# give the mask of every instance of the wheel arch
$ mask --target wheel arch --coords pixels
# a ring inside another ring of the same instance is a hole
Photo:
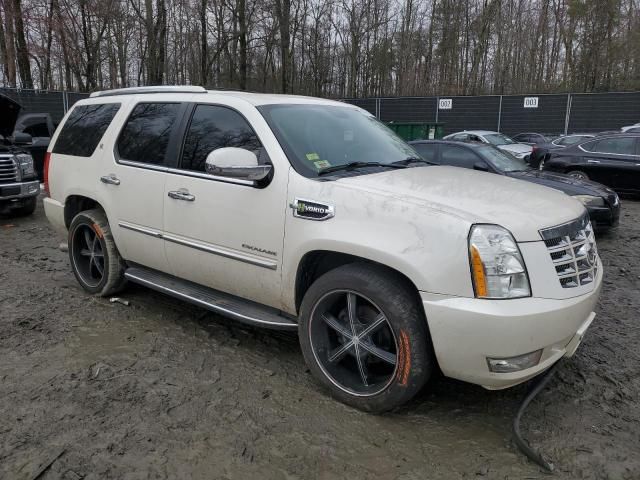
[[[98,208],[104,212],[105,210],[99,202],[90,197],[82,195],[73,194],[68,196],[65,200],[64,207],[64,220],[66,228],[68,229],[74,217],[79,213],[83,211]]]
[[[418,288],[414,281],[407,275],[395,268],[390,267],[374,260],[362,256],[331,250],[313,250],[304,254],[299,263],[296,271],[295,282],[295,306],[296,312],[299,312],[300,306],[307,291],[316,279],[328,272],[336,268],[352,263],[365,263],[377,266],[401,277],[407,284],[410,288],[417,302],[421,305],[421,301]],[[424,311],[421,310],[424,316]]]

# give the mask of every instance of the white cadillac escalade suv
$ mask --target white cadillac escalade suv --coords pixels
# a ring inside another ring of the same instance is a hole
[[[405,403],[424,386],[436,366],[447,376],[495,389],[513,386],[540,373],[564,356],[572,356],[593,318],[603,274],[588,216],[583,205],[562,193],[515,179],[452,167],[430,166],[409,146],[368,113],[350,104],[305,97],[210,91],[197,87],[148,87],[96,92],[70,109],[54,136],[46,160],[45,211],[52,224],[67,236],[71,266],[80,285],[92,295],[112,295],[130,280],[244,322],[265,327],[298,330],[303,356],[312,372],[339,400],[368,411],[384,411]]]

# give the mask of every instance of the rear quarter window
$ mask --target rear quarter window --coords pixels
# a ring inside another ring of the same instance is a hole
[[[107,104],[96,104],[76,106],[71,113],[64,124],[53,148],[52,152],[58,154],[70,155],[84,157],[88,157],[92,156],[101,139],[120,107],[121,103],[109,103]]]

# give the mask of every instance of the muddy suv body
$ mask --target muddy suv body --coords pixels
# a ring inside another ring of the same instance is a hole
[[[572,355],[592,321],[603,274],[588,216],[582,204],[559,192],[536,185],[471,170],[427,165],[414,150],[369,114],[352,105],[307,97],[207,91],[198,87],[146,88],[97,93],[75,105],[52,138],[47,169],[49,198],[44,199],[48,219],[67,237],[73,273],[86,291],[109,296],[130,280],[250,324],[298,331],[303,354],[312,372],[338,399],[368,411],[383,411],[404,403],[423,387],[437,364],[445,375],[496,389],[512,386],[539,374],[562,357]]]
[[[21,139],[19,135],[13,136],[14,128],[21,106],[6,96],[0,95],[0,215],[10,215],[19,216],[32,214],[36,207],[37,197],[40,192],[40,186],[34,166],[34,160],[30,153],[19,145]]]

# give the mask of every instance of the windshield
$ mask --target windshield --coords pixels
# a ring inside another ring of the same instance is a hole
[[[496,148],[484,145],[486,146],[478,146],[476,151],[484,158],[495,166],[499,170],[505,172],[525,171],[530,169],[526,162]]]
[[[301,174],[308,177],[317,177],[320,171],[328,168],[359,162],[389,164],[412,158],[420,158],[419,154],[388,128],[375,118],[355,108],[329,105],[303,104],[280,104],[257,107],[275,134],[294,168]]]
[[[496,146],[502,145],[513,144],[517,143],[512,140],[512,139],[505,135],[498,133],[493,134],[488,134],[483,136],[487,141],[489,143]]]

